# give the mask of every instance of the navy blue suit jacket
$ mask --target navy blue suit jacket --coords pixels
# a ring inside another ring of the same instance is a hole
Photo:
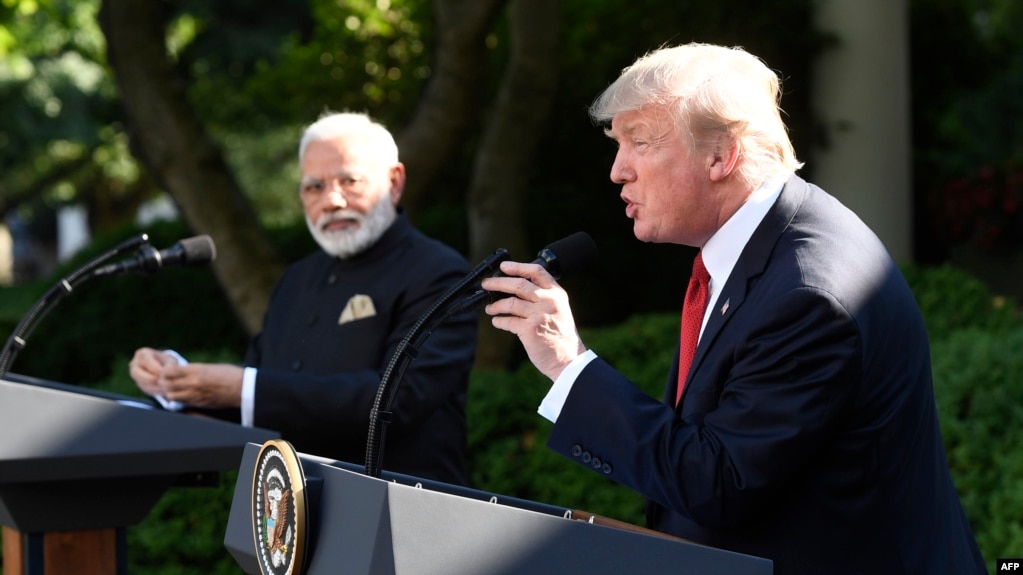
[[[678,366],[669,375],[663,402],[649,397],[600,359],[591,362],[577,379],[550,437],[550,447],[647,496],[649,527],[697,542],[772,559],[777,574],[956,574],[987,573],[951,480],[941,438],[933,392],[928,340],[918,306],[901,273],[878,238],[849,210],[818,188],[793,175],[745,247],[712,310],[693,362],[680,406],[673,408]]]

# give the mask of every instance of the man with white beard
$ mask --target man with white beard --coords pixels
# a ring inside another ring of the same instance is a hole
[[[268,306],[262,332],[252,340],[244,365],[189,363],[173,351],[139,348],[130,363],[130,374],[141,390],[173,408],[195,409],[218,417],[239,419],[243,425],[277,430],[301,452],[364,464],[370,411],[384,372],[396,348],[414,324],[447,289],[470,272],[468,264],[456,251],[416,230],[398,205],[405,183],[405,169],[391,133],[363,113],[329,113],[305,129],[299,148],[301,179],[298,189],[311,235],[322,248],[288,267],[276,286]],[[382,469],[455,484],[466,484],[465,456],[467,433],[464,410],[469,377],[476,346],[476,317],[471,313],[450,318],[428,337],[405,372],[394,399]]]

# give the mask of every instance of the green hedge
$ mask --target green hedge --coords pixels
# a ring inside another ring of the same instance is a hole
[[[1023,452],[1014,445],[1023,432],[1023,326],[1012,300],[991,296],[979,281],[954,267],[906,267],[905,273],[923,309],[931,339],[936,395],[952,474],[984,555],[991,564],[996,557],[1018,553],[1023,547]],[[471,478],[474,488],[586,511],[642,525],[642,500],[638,495],[545,449],[551,425],[536,413],[536,406],[548,388],[548,381],[528,364],[513,372],[474,372],[468,406]],[[237,474],[224,474],[217,488],[173,488],[141,524],[128,529],[129,572],[134,574],[173,575],[198,572],[227,575],[241,573],[221,543]],[[584,341],[654,397],[661,395],[678,328],[676,313],[635,316],[615,327],[583,331]],[[126,376],[126,354],[112,361],[112,375],[100,386],[124,393],[135,393]],[[241,349],[196,355],[196,359],[236,361]]]
[[[118,358],[140,346],[169,347],[183,351],[221,349],[244,351],[248,338],[209,267],[193,268],[168,267],[152,275],[128,274],[84,281],[70,294],[58,301],[30,335],[27,345],[9,371],[52,380],[87,385],[107,379],[116,373],[112,368]],[[158,249],[167,248],[193,233],[179,222],[160,222],[144,228],[127,228],[94,240],[89,247],[55,271],[52,277],[14,288],[0,288],[0,330],[5,340],[32,305],[58,281],[120,242],[143,232],[148,233],[150,245]],[[295,260],[315,247],[303,221],[301,225],[271,230],[274,241],[287,260]]]
[[[985,558],[992,564],[996,558],[1017,556],[1023,548],[1023,449],[1020,442],[1023,437],[1023,328],[1018,327],[996,334],[972,328],[950,334],[947,338],[934,343],[932,353],[936,394],[950,468],[966,512]]]
[[[552,425],[536,413],[537,406],[550,387],[550,381],[528,364],[513,373],[473,373],[467,411],[469,430],[471,481],[474,486],[490,491],[590,512],[636,524],[643,524],[642,497],[545,448]],[[638,315],[613,328],[581,331],[587,345],[654,396],[660,397],[674,349],[671,343],[677,335],[678,319],[671,315]]]

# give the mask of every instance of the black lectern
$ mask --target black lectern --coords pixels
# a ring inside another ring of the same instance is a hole
[[[357,466],[299,453],[302,471],[306,477],[308,533],[303,572],[309,575],[334,574],[359,575],[563,575],[567,573],[586,573],[590,575],[637,573],[680,573],[706,575],[770,575],[774,569],[771,561],[691,543],[633,526],[629,529],[576,519],[571,511],[454,486],[427,482],[407,476],[383,472],[379,479],[359,472]],[[261,570],[254,533],[253,480],[261,447],[252,443],[245,447],[225,537],[225,545],[246,574],[259,575]]]
[[[278,437],[275,432],[154,409],[146,401],[10,374],[0,381],[0,494],[0,524],[4,524],[4,573],[11,575],[48,575],[61,572],[90,573],[122,573],[124,569],[124,527],[139,523],[171,486],[213,473],[238,469],[245,443]],[[106,550],[96,556],[97,545]],[[80,553],[92,554],[84,561]]]

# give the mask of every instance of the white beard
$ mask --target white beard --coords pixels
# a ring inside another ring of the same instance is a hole
[[[385,193],[366,215],[347,209],[325,214],[314,223],[307,215],[306,219],[311,235],[324,251],[331,255],[342,259],[346,259],[363,252],[374,244],[386,231],[397,217],[397,210],[391,202],[390,196]],[[325,226],[332,222],[342,220],[355,220],[354,225],[342,230],[326,231]]]

